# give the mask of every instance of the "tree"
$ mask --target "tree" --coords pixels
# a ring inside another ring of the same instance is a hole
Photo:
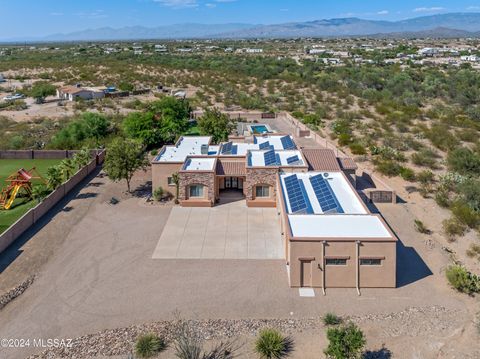
[[[33,85],[29,92],[30,96],[34,98],[35,98],[36,102],[39,103],[43,103],[46,97],[48,96],[55,95],[56,93],[56,87],[47,82],[43,81],[38,81],[33,84]]]
[[[94,139],[98,141],[108,135],[109,121],[103,115],[96,113],[87,112],[82,115],[81,119],[83,122],[85,137]]]
[[[135,172],[140,169],[145,169],[148,163],[148,162],[145,156],[143,144],[139,140],[116,138],[107,148],[104,169],[108,177],[115,182],[126,179],[128,192],[131,192],[130,183]]]
[[[142,112],[133,112],[128,115],[123,122],[123,127],[126,134],[131,138],[140,140],[148,147],[156,145],[160,143],[162,139],[162,136],[160,132],[160,122],[154,118],[153,113],[149,112],[144,113]]]
[[[178,203],[179,191],[180,180],[178,172],[172,174],[172,179],[176,187],[175,202],[176,203]]]
[[[329,344],[327,348],[324,352],[328,358],[339,359],[355,359],[360,358],[364,347],[366,343],[363,333],[354,323],[350,323],[345,326],[337,328],[338,327],[329,328],[327,331],[327,337],[329,341]]]
[[[234,123],[227,114],[222,113],[219,109],[215,108],[211,109],[207,108],[202,116],[198,120],[198,126],[201,134],[212,136],[213,143],[219,143],[219,142],[228,140],[228,137],[235,127]]]
[[[149,105],[149,109],[160,123],[160,131],[161,137],[164,142],[172,142],[180,135],[188,130],[189,126],[188,121],[190,117],[191,109],[189,101],[177,99],[173,97],[165,97],[160,100],[154,102]]]

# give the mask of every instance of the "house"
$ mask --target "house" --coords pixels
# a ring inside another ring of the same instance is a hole
[[[332,150],[323,148],[299,149],[289,134],[267,133],[259,135],[231,137],[229,142],[213,145],[209,136],[183,136],[172,146],[164,146],[152,163],[152,189],[162,188],[178,195],[180,205],[186,207],[213,207],[225,196],[234,192],[244,199],[247,207],[277,207],[284,243],[285,258],[291,287],[314,287],[323,289],[336,287],[357,288],[391,288],[396,286],[396,251],[397,239],[381,217],[370,212],[354,188],[357,166],[351,158],[338,158]],[[174,174],[178,174],[178,182],[174,181]]]
[[[91,88],[84,88],[78,85],[74,86],[65,86],[57,89],[57,98],[64,100],[73,101],[77,99],[81,99],[88,100],[101,98],[105,97],[105,92],[99,89]]]

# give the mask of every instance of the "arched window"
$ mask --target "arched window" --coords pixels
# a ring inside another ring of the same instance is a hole
[[[199,184],[189,185],[189,197],[194,198],[203,198],[204,196],[204,185]]]

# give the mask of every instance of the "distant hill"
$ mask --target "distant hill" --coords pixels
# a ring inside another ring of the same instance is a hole
[[[455,29],[447,32],[450,34],[454,31],[476,32],[480,31],[480,13],[452,13],[450,14],[445,14],[419,17],[400,21],[385,21],[367,20],[356,18],[347,18],[288,23],[282,24],[261,26],[219,34],[218,37],[245,38],[280,38],[303,37],[336,37],[359,36],[368,36],[381,34],[418,33],[432,31],[432,35],[443,32],[446,33],[445,29]]]
[[[476,38],[480,37],[480,32],[472,32],[461,30],[440,27],[429,30],[409,32],[399,32],[383,34],[378,34],[370,35],[370,37],[381,38],[409,38],[407,39],[416,38],[441,38],[445,39],[452,38]]]
[[[216,24],[201,24],[193,23],[162,26],[151,28],[139,26],[127,27],[117,29],[108,27],[96,29],[91,29],[65,34],[55,34],[41,38],[32,38],[12,39],[8,41],[48,41],[55,42],[70,41],[127,40],[160,39],[214,38],[221,39],[230,38],[234,39],[247,38],[285,38],[308,37],[349,37],[360,36],[409,37],[477,37],[480,30],[480,13],[451,13],[437,15],[425,16],[398,21],[382,21],[351,18],[328,19],[305,22],[296,22],[268,25],[257,25],[238,23]]]

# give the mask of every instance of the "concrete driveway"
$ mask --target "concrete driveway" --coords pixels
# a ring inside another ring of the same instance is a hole
[[[155,249],[152,258],[157,259],[192,259],[196,258],[209,259],[284,259],[284,250],[278,216],[276,208],[248,208],[243,200],[209,208],[189,208],[177,207],[173,208]]]

